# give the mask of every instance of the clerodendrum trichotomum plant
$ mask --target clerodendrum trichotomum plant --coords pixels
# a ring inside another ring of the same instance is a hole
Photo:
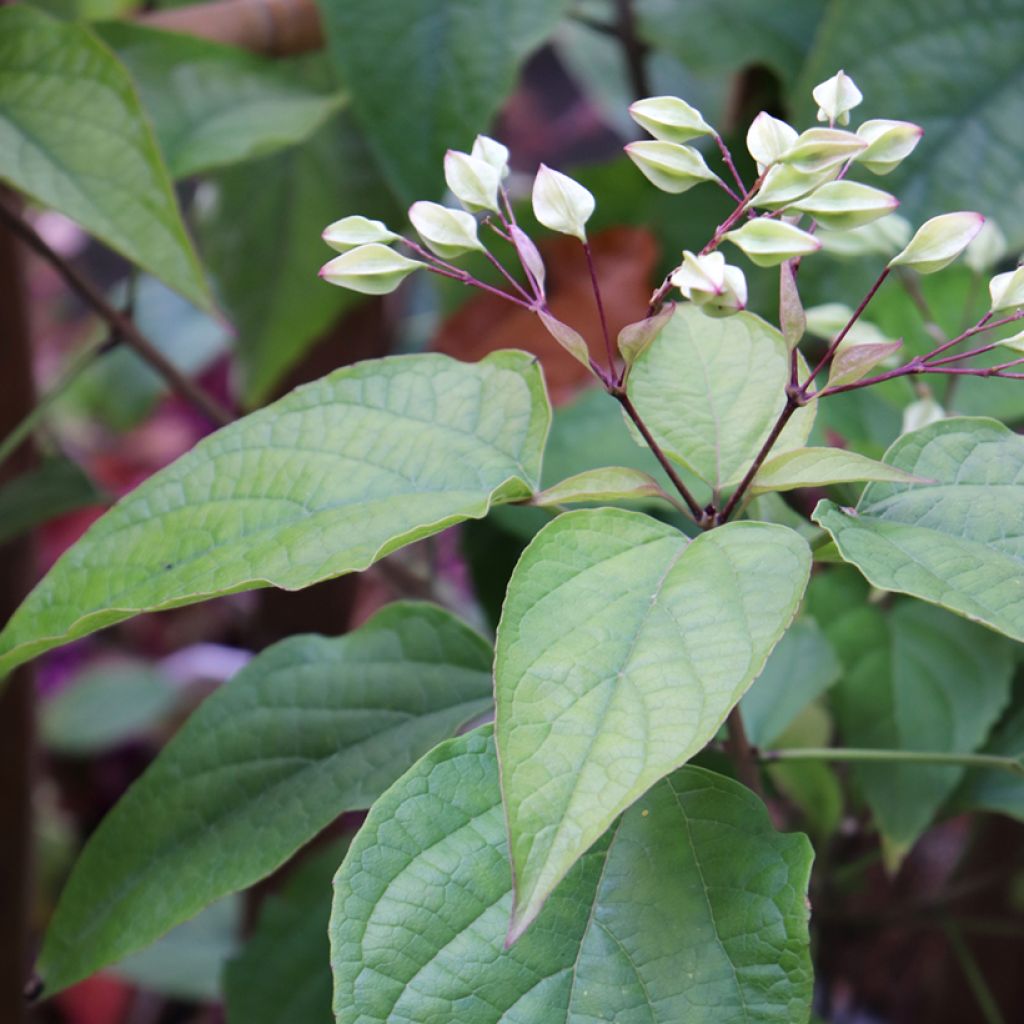
[[[922,131],[906,121],[874,120],[848,127],[861,93],[843,72],[813,90],[823,124],[801,132],[762,112],[746,135],[758,177],[744,182],[721,136],[684,100],[664,96],[635,103],[632,117],[655,138],[626,146],[632,161],[656,187],[678,193],[708,182],[730,194],[736,207],[699,252],[687,251],[652,297],[647,318],[613,336],[587,340],[548,311],[542,255],[519,225],[505,185],[508,151],[487,137],[445,159],[446,182],[462,210],[419,201],[408,211],[418,242],[358,215],[338,220],[323,236],[339,253],[321,272],[329,283],[379,295],[419,268],[484,289],[536,315],[620,407],[649,471],[611,465],[540,484],[551,413],[539,364],[521,351],[500,351],[472,365],[432,353],[383,358],[344,368],[221,430],[117,504],[55,565],[0,634],[0,671],[127,617],[265,585],[293,589],[366,568],[396,549],[504,504],[532,505],[551,514],[521,555],[506,593],[495,647],[440,607],[398,602],[343,638],[293,637],[262,653],[197,711],[96,832],[69,879],[38,960],[42,994],[54,993],[150,942],[215,900],[267,876],[343,811],[370,808],[336,875],[330,929],[335,1011],[340,1022],[805,1022],[811,1011],[808,886],[812,849],[804,835],[777,833],[761,800],[764,786],[806,808],[812,832],[833,776],[802,786],[792,772],[847,760],[894,866],[960,787],[1022,775],[1020,736],[984,746],[1009,697],[1016,642],[1024,640],[1024,440],[991,418],[946,418],[924,382],[965,376],[1024,378],[1024,267],[991,277],[989,310],[971,327],[908,355],[863,317],[889,277],[920,297],[915,275],[938,272],[963,253],[980,274],[1000,260],[998,233],[973,212],[944,213],[911,232],[891,195],[855,177],[886,174],[914,149]],[[822,402],[905,377],[923,389],[902,434],[881,460],[808,442]],[[803,260],[876,252],[882,272],[855,307],[803,308],[798,291]],[[577,182],[542,165],[533,184],[532,211],[542,226],[578,238],[588,257],[593,196]],[[779,276],[779,328],[748,311],[745,272],[725,260],[728,245]],[[809,523],[776,492],[868,483],[854,508],[821,499]],[[844,662],[836,717],[845,746],[833,747],[807,714],[840,673],[824,632]],[[930,687],[953,712],[908,728],[899,706]],[[481,281],[452,262],[475,251],[495,272]],[[704,136],[721,153],[721,177],[689,143]],[[827,342],[808,363],[799,349],[805,333]],[[819,573],[808,591],[813,562],[855,565]],[[920,675],[900,676],[910,647]]]

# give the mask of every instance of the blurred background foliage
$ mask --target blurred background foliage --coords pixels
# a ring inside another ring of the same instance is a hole
[[[638,132],[624,111],[635,97],[668,93],[685,96],[721,131],[749,177],[743,131],[762,108],[804,127],[814,119],[810,87],[843,67],[864,91],[863,117],[908,118],[925,126],[924,142],[887,183],[912,223],[951,209],[977,209],[999,221],[1012,255],[1024,248],[1024,4],[1019,0],[362,0],[240,0],[192,4],[171,0],[35,0],[0,7],[0,201],[8,212],[21,208],[50,251],[131,318],[149,344],[232,414],[242,414],[337,366],[372,356],[432,348],[471,360],[497,347],[524,347],[539,355],[558,406],[544,483],[608,462],[650,468],[615,410],[529,315],[418,274],[394,296],[370,300],[322,284],[315,273],[330,254],[318,236],[330,221],[358,212],[402,229],[412,200],[443,198],[442,156],[487,131],[512,148],[512,195],[522,201],[539,160],[572,172],[597,195],[594,250],[614,330],[641,317],[652,289],[684,248],[698,248],[730,210],[715,189],[669,197],[651,188],[620,151]],[[270,642],[297,631],[344,632],[396,596],[430,597],[491,631],[512,565],[545,514],[514,507],[392,557],[371,571],[294,594],[259,592],[137,620],[52,655],[38,665],[38,757],[31,761],[26,710],[4,714],[4,809],[16,808],[29,764],[35,857],[30,889],[7,822],[1,822],[10,906],[1,956],[19,977],[25,937],[13,902],[30,890],[29,931],[38,936],[69,863],[92,828],[198,701]],[[942,805],[939,821],[894,877],[884,873],[859,792],[844,773],[810,765],[773,769],[773,783],[818,843],[815,931],[821,1017],[837,1024],[1024,1020],[1020,782],[970,775]],[[213,427],[45,259],[20,253],[17,268],[0,260],[4,458],[0,468],[0,585],[7,608],[112,500],[179,455]],[[324,892],[356,819],[342,818],[313,849],[253,893],[219,903],[141,955],[31,1011],[31,1020],[87,1024],[163,1024],[223,1020],[236,1024],[325,1024],[330,1020]],[[905,406],[932,393],[902,380],[823,405],[816,438],[878,456],[900,431]],[[553,312],[591,337],[598,327],[582,253],[566,238],[544,238]],[[777,662],[780,694],[794,676],[822,695],[839,679],[843,637],[806,621]],[[923,301],[940,330],[953,334],[984,309],[984,284],[965,266],[923,281]],[[805,306],[858,299],[878,271],[877,259],[808,260],[800,281]],[[935,396],[956,411],[1024,422],[1024,388],[974,378]],[[930,329],[899,288],[881,293],[869,316],[883,334],[920,347]],[[819,745],[855,716],[839,689],[788,725],[788,742]],[[1024,700],[1021,687],[989,742],[998,750],[1021,742]],[[772,317],[778,298],[774,275],[751,271],[751,308]],[[763,500],[757,514],[782,520],[813,506],[817,493]],[[807,679],[799,669],[806,644],[840,652],[809,661],[829,669]],[[979,806],[1007,815],[979,827],[958,812]],[[16,367],[30,361],[38,403]],[[817,606],[835,610],[836,595],[820,592]],[[14,245],[0,222],[0,248]]]

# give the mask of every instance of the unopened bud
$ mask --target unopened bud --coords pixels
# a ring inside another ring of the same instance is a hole
[[[932,398],[916,400],[904,408],[901,435],[923,428],[946,418],[946,413],[942,405]]]
[[[1015,270],[1006,272],[993,277],[988,285],[991,298],[991,312],[998,312],[1024,306],[1024,266],[1020,266]]]
[[[761,173],[768,167],[776,163],[779,159],[796,141],[798,137],[797,131],[787,123],[763,111],[752,122],[747,132],[746,141],[749,153],[757,163]]]
[[[864,96],[850,77],[840,70],[831,78],[817,85],[812,91],[812,97],[818,105],[817,120],[844,125],[849,124],[849,111],[861,103]]]
[[[867,255],[877,255],[889,257],[907,245],[912,233],[912,228],[908,220],[897,214],[893,214],[852,231],[838,232],[821,231],[817,234],[823,244],[823,249],[830,254],[855,257]]]
[[[980,275],[990,271],[1005,257],[1008,251],[1008,245],[1005,235],[994,218],[988,218],[981,230],[968,246],[964,253],[965,261],[972,271]]]
[[[397,240],[399,236],[388,229],[383,222],[357,215],[353,215],[336,221],[327,227],[322,234],[323,240],[332,248],[340,252],[345,252],[358,246],[373,243],[389,243]]]
[[[787,260],[808,255],[821,249],[821,242],[811,234],[791,224],[762,217],[747,222],[740,228],[727,233],[723,236],[741,249],[754,264],[763,267],[775,266]]]
[[[630,115],[634,121],[657,139],[670,142],[681,143],[700,136],[715,135],[714,130],[706,122],[698,110],[678,97],[670,96],[661,96],[642,99],[633,103],[629,108]]]
[[[859,227],[892,213],[899,204],[897,199],[887,192],[861,183],[846,181],[835,181],[825,184],[794,204],[794,208],[812,217],[823,226],[833,230],[847,230]]]
[[[852,132],[831,128],[810,128],[803,132],[792,146],[780,157],[781,161],[788,164],[805,173],[812,173],[840,165],[855,157],[867,147],[868,143]]]
[[[393,292],[407,276],[424,265],[418,261],[407,258],[382,244],[372,243],[352,249],[333,259],[321,268],[319,276],[332,284],[365,294],[377,295]]]
[[[865,121],[857,130],[857,135],[869,144],[856,158],[859,163],[874,174],[886,175],[896,168],[915,148],[923,135],[924,129],[916,124],[904,121],[881,119]]]
[[[919,228],[905,248],[890,261],[889,267],[903,266],[923,274],[933,273],[944,268],[956,259],[980,231],[986,219],[978,212],[956,212],[937,216],[927,221]]]
[[[717,251],[702,255],[696,255],[689,251],[684,251],[682,263],[672,274],[670,278],[671,284],[680,289],[685,298],[695,301],[694,292],[706,297],[722,293],[725,287],[725,269],[726,263],[724,255]]]
[[[459,151],[449,150],[444,159],[445,178],[448,187],[465,209],[471,212],[483,211],[500,212],[498,201],[498,194],[500,183],[500,174],[498,169],[485,160]]]
[[[484,249],[477,235],[477,222],[471,214],[463,211],[450,209],[434,202],[422,201],[413,204],[409,211],[409,219],[415,229],[429,249],[436,255],[446,260],[455,258],[469,251]]]
[[[740,268],[727,264],[724,269],[724,289],[719,293],[700,303],[699,307],[706,315],[717,318],[729,316],[741,311],[746,308],[748,296],[746,279]]]
[[[470,155],[489,164],[498,171],[499,179],[507,178],[510,172],[508,163],[509,157],[509,151],[507,147],[495,140],[483,135],[478,135],[475,140]]]
[[[820,171],[809,173],[800,171],[788,164],[782,163],[773,166],[769,169],[760,187],[751,202],[751,206],[772,210],[784,209],[826,183],[835,179],[838,175],[841,168],[838,164]]]
[[[843,303],[831,302],[806,309],[806,318],[807,330],[811,335],[830,342],[849,324],[853,317],[853,310]],[[856,320],[846,333],[839,351],[849,345],[882,345],[891,343],[890,339],[873,323],[861,317]]]
[[[537,247],[529,236],[520,228],[513,223],[509,229],[511,238],[520,260],[527,273],[533,280],[539,293],[544,295],[546,274],[543,259]]]
[[[591,192],[568,176],[541,164],[539,168],[533,185],[532,202],[535,216],[541,224],[556,232],[575,236],[585,243],[586,239],[585,225],[595,209],[595,201]]]
[[[668,193],[679,194],[703,182],[717,180],[717,176],[709,169],[700,153],[691,147],[665,141],[641,141],[628,144],[625,148],[626,153],[643,174],[658,188]]]

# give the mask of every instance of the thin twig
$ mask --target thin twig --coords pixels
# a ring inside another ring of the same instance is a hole
[[[111,328],[117,335],[162,377],[170,389],[187,401],[217,425],[226,425],[235,418],[220,403],[182,373],[142,334],[133,321],[113,306],[94,285],[73,266],[49,246],[33,227],[5,203],[0,200],[0,217],[15,235],[53,266],[64,280]]]
[[[442,276],[479,289],[499,297],[523,308],[532,309],[533,303],[510,293],[481,281],[468,272],[457,267],[438,257],[422,246],[404,237],[401,241],[422,259],[427,270]]]
[[[763,799],[765,794],[756,752],[749,742],[744,726],[739,704],[735,704],[726,720],[728,736],[725,745],[725,749],[736,769],[737,775],[741,782]]]
[[[1005,755],[864,748],[815,748],[807,747],[759,751],[758,756],[763,763],[774,763],[784,761],[826,761],[844,763],[867,763],[939,765],[995,769],[1005,771],[1024,778],[1024,761]]]
[[[740,196],[746,195],[747,191],[746,187],[734,163],[730,150],[720,135],[716,131],[714,138],[722,157],[723,161],[730,172],[739,190]],[[741,201],[738,196],[736,201]]]
[[[622,47],[633,93],[638,99],[650,96],[652,92],[646,68],[647,45],[638,37],[633,0],[616,0],[616,33]]]
[[[589,240],[583,242],[590,278],[602,329],[608,363],[608,372],[610,377],[615,377],[616,373],[615,355],[607,320],[593,257],[592,249]]]

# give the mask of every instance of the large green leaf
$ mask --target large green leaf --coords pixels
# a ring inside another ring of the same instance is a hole
[[[313,90],[281,68],[281,62],[195,37],[118,21],[96,29],[130,70],[152,122],[171,173],[180,178],[270,153],[305,140],[345,101],[340,93]]]
[[[333,119],[304,144],[266,158],[227,169],[212,179],[212,201],[203,204],[197,228],[202,251],[217,284],[217,292],[238,330],[237,351],[243,400],[250,406],[264,402],[280,379],[345,310],[354,307],[362,298],[344,289],[330,286],[317,277],[317,270],[332,254],[319,237],[326,226],[343,215],[358,213],[390,220],[393,212],[385,188],[348,116],[343,114]],[[339,362],[344,358],[344,339],[339,345]]]
[[[854,511],[826,501],[820,502],[812,518],[830,532],[844,560],[854,563],[875,586],[912,595],[947,608],[1021,641],[1024,636],[1024,439],[993,419],[957,418],[939,422],[900,437],[883,457],[886,463],[936,482],[932,484],[870,484]]]
[[[518,936],[537,915],[550,893],[589,846],[652,784],[681,765],[713,738],[726,716],[764,666],[767,657],[792,620],[808,579],[811,558],[806,542],[793,531],[773,525],[747,522],[730,524],[690,540],[675,529],[641,514],[615,508],[567,512],[540,531],[525,551],[511,579],[498,630],[495,671],[497,737],[517,896],[510,936]]]
[[[48,993],[55,992],[146,945],[205,906],[268,875],[344,810],[365,808],[419,756],[489,705],[490,655],[489,644],[447,613],[430,605],[398,604],[387,607],[359,630],[337,639],[294,636],[266,650],[200,707],[96,830],[72,872],[46,934],[37,969]]]
[[[401,202],[437,198],[443,186],[442,161],[447,147],[468,149],[476,133],[486,131],[494,114],[512,89],[520,62],[551,33],[568,5],[566,0],[434,0],[426,9],[421,0],[348,0],[344,4],[322,0],[320,7],[336,69],[350,93],[355,114],[380,165]]]
[[[332,986],[328,937],[328,927],[331,905],[331,884],[347,843],[332,842],[303,861],[289,878],[283,890],[270,896],[262,906],[253,933],[237,958],[229,963],[224,975],[225,1007],[228,1024],[330,1024]]]
[[[784,4],[766,3],[762,0],[636,0],[641,35],[653,48],[668,51],[692,71],[722,75],[752,64],[767,65],[784,79],[790,79],[797,73],[810,46],[827,0],[791,0]]]
[[[536,482],[550,413],[537,360],[522,352],[502,351],[477,364],[465,364],[440,355],[401,356],[369,361],[338,370],[216,433],[121,500],[60,559],[0,633],[0,676],[39,653],[144,611],[173,608],[220,595],[268,585],[291,590],[366,567],[393,550],[467,518],[483,517],[493,502],[527,497]]]
[[[772,428],[785,403],[785,390],[790,374],[790,352],[781,334],[755,315],[743,312],[721,320],[708,317],[690,302],[679,306],[669,323],[633,365],[628,381],[628,393],[657,441],[668,454],[715,487],[738,483]],[[808,437],[816,411],[813,403],[795,413],[772,452],[778,453],[801,447]]]
[[[1024,69],[1019,58],[1024,49],[1024,9],[1018,0],[996,0],[980,5],[971,0],[865,0],[855,3],[832,3],[795,92],[795,104],[813,117],[809,89],[842,67],[853,77],[866,98],[854,116],[910,119],[925,127],[925,135],[915,152],[884,186],[900,196],[904,213],[918,219],[957,209],[975,209],[998,218],[1016,250],[1024,245],[1024,207],[1018,200],[1024,154],[1024,135],[1010,127],[1024,122]]]
[[[460,1024],[588,1024],[595,1021],[642,1021],[651,1024],[762,1024],[807,1021],[811,988],[805,897],[812,853],[804,836],[775,834],[762,804],[738,783],[690,766],[657,784],[586,854],[552,896],[536,925],[510,950],[502,947],[512,901],[498,772],[489,730],[481,730],[440,746],[425,757],[375,805],[336,877],[331,930],[336,1015],[339,1022],[413,1024],[459,1020]]]
[[[183,224],[165,165],[126,69],[84,25],[61,21],[21,4],[0,9],[0,178],[40,203],[54,208],[75,220],[96,237],[157,276],[201,307],[209,307],[210,299],[204,277]]]
[[[856,624],[856,651],[848,649],[846,671],[833,693],[839,729],[847,746],[898,750],[972,753],[980,747],[1008,701],[1014,665],[1012,643],[945,611],[913,601],[901,601],[887,614],[868,608]],[[929,824],[964,775],[964,769],[949,765],[860,764],[853,769],[885,840],[888,863],[895,865]]]

